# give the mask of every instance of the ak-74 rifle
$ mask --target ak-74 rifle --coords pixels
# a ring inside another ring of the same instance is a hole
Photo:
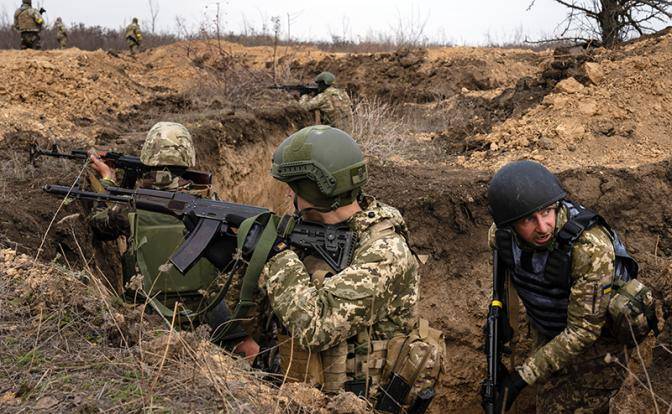
[[[212,183],[212,174],[208,172],[192,170],[182,166],[149,166],[142,163],[139,157],[115,152],[105,152],[98,155],[102,160],[112,168],[120,169],[124,171],[122,181],[120,186],[127,189],[131,189],[135,187],[136,181],[147,172],[154,171],[168,170],[174,175],[184,178],[198,184],[207,185]],[[78,160],[87,160],[89,156],[88,152],[84,150],[73,150],[68,153],[60,152],[58,147],[55,143],[50,150],[41,149],[35,144],[31,144],[29,151],[29,159],[32,164],[41,156]]]
[[[481,384],[482,406],[486,414],[498,414],[503,411],[501,405],[502,401],[502,381],[507,372],[506,368],[501,360],[503,353],[510,353],[509,349],[504,346],[511,338],[512,332],[509,324],[505,299],[505,269],[498,254],[497,249],[493,249],[493,288],[492,297],[489,307],[485,330],[485,348],[487,359],[487,375]]]
[[[293,85],[274,85],[267,88],[272,89],[283,90],[289,92],[297,92],[301,95],[311,94],[317,94],[320,90],[318,85],[314,84],[297,84]]]
[[[49,193],[76,199],[132,204],[138,209],[152,211],[171,215],[183,221],[188,232],[185,241],[173,254],[169,260],[182,274],[186,273],[201,257],[206,256],[217,268],[224,269],[232,262],[235,250],[238,246],[236,235],[246,219],[266,215],[266,220],[253,221],[241,247],[243,257],[253,255],[259,242],[269,242],[264,239],[270,214],[269,210],[259,207],[203,198],[182,192],[175,192],[147,189],[128,189],[116,187],[105,187],[106,193],[90,192],[59,185],[45,185],[42,190]],[[322,258],[338,273],[349,265],[357,243],[356,234],[346,225],[329,225],[311,222],[300,219],[280,220],[283,228],[277,228],[278,237],[270,241],[274,245],[269,249],[271,255],[284,245],[297,247]],[[264,263],[268,257],[262,257]]]

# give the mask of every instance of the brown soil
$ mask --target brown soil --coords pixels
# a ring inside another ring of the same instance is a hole
[[[484,194],[491,172],[509,160],[524,158],[538,159],[557,171],[573,198],[601,212],[618,231],[641,264],[643,280],[652,285],[668,311],[672,303],[672,232],[669,228],[672,167],[666,154],[671,150],[670,67],[672,35],[660,35],[613,50],[566,50],[542,53],[520,50],[457,48],[370,54],[331,54],[303,48],[280,50],[278,65],[283,80],[308,80],[321,70],[332,70],[354,95],[396,105],[403,121],[408,145],[387,155],[370,154],[372,180],[367,191],[401,209],[411,228],[413,249],[429,258],[422,268],[420,313],[445,332],[449,351],[448,368],[432,412],[479,412],[478,387],[483,375],[482,326],[490,289],[490,271],[486,235],[490,222]],[[36,166],[27,165],[24,149],[32,140],[44,145],[57,140],[67,149],[93,145],[137,154],[146,130],[157,120],[174,120],[186,124],[195,138],[200,168],[215,172],[215,187],[221,198],[286,210],[290,206],[282,188],[268,177],[272,149],[289,133],[310,123],[310,115],[302,112],[284,92],[262,90],[272,83],[272,49],[223,44],[210,43],[180,43],[144,52],[137,58],[74,50],[45,52],[0,52],[3,123],[0,127],[1,188],[0,211],[0,245],[34,256],[60,201],[42,194],[39,187],[48,182],[71,183],[83,165],[61,160],[40,160]],[[85,212],[77,202],[64,207],[46,238],[41,258],[78,269],[95,251],[82,218]],[[665,380],[670,374],[669,334],[643,347],[655,391],[663,400],[672,401],[672,391]],[[651,397],[631,382],[618,397],[625,407],[651,409]],[[40,394],[24,397],[25,408],[39,403]],[[25,367],[13,364],[19,376],[32,374]],[[100,257],[92,263],[107,272]],[[63,216],[79,215],[60,223]]]

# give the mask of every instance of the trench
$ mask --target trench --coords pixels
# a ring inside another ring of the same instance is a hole
[[[481,351],[483,323],[490,291],[490,255],[485,241],[490,222],[484,193],[491,173],[484,171],[442,168],[427,162],[411,165],[403,165],[371,158],[370,163],[371,178],[367,191],[381,200],[400,209],[409,224],[412,248],[428,259],[422,267],[420,314],[445,333],[448,350],[447,368],[431,413],[481,413],[478,394],[480,382],[484,374],[485,358]],[[283,187],[268,175],[273,150],[287,135],[309,123],[308,116],[292,107],[249,109],[204,107],[185,98],[173,96],[145,103],[111,121],[95,139],[97,145],[114,147],[118,151],[138,154],[145,132],[155,121],[172,119],[184,123],[193,134],[197,152],[198,168],[214,172],[214,190],[221,199],[269,207],[276,211],[287,211],[291,206]],[[631,252],[640,262],[642,279],[652,286],[668,311],[672,305],[672,232],[668,224],[672,218],[668,205],[672,192],[672,164],[669,160],[632,169],[610,169],[598,167],[582,167],[561,172],[559,177],[573,198],[600,212],[620,234]],[[71,183],[81,166],[58,160],[42,160],[36,165],[27,164],[25,154],[16,150],[35,140],[45,147],[48,139],[35,131],[24,131],[0,140],[0,167],[2,171],[0,207],[0,246],[9,247],[34,255],[60,202],[39,190],[44,183]],[[63,207],[45,240],[41,259],[81,268],[86,258],[101,252],[86,230],[84,211],[77,202]],[[650,372],[654,385],[668,401],[672,400],[672,390],[663,385],[672,365],[669,355],[654,350],[654,363]],[[482,127],[466,125],[464,133],[446,136],[449,155],[468,151],[462,143]],[[470,101],[456,100],[458,105],[475,101],[473,112],[487,114],[492,108],[477,98]],[[109,264],[99,253],[96,262],[104,273],[114,271],[114,257]],[[518,114],[517,108],[506,103],[502,118]],[[429,97],[404,95],[404,99],[423,104]],[[669,331],[658,340],[671,348]],[[545,89],[534,95],[533,103],[543,98]],[[532,399],[529,392],[523,399],[531,409]],[[473,117],[460,113],[455,122]],[[520,102],[515,92],[507,102]],[[418,110],[432,111],[430,106]]]
[[[400,209],[409,224],[412,248],[429,259],[421,268],[421,292],[420,315],[445,332],[448,351],[447,369],[431,412],[480,412],[478,392],[484,369],[485,358],[482,353],[482,326],[490,291],[490,256],[485,238],[490,224],[485,195],[489,173],[471,170],[445,170],[431,165],[403,166],[370,158],[371,179],[366,192]],[[581,168],[560,173],[561,180],[573,198],[598,211],[617,229],[631,251],[640,262],[642,278],[651,284],[668,309],[672,303],[672,232],[667,224],[672,218],[666,203],[672,195],[672,162],[666,161],[633,169]],[[214,188],[221,199],[269,207],[276,211],[287,211],[291,205],[283,187],[268,175],[273,150],[286,136],[306,122],[299,114],[279,112],[237,114],[221,113],[186,124],[195,138],[198,168],[214,172]],[[43,160],[36,166],[26,166],[21,180],[4,182],[5,197],[0,205],[0,227],[4,245],[14,243],[20,250],[35,251],[58,204],[57,200],[41,193],[40,186],[47,182],[71,182],[74,168],[61,160]],[[82,259],[100,248],[90,239],[82,216],[52,227],[46,240],[41,259],[62,261],[74,266],[82,265]],[[119,138],[129,152],[138,147],[143,134],[122,132]],[[10,148],[0,148],[4,169],[21,168],[21,160],[12,161]],[[58,219],[83,212],[78,203],[71,203],[59,214]],[[134,129],[141,130],[154,122],[156,118],[150,116],[137,121]],[[11,137],[15,144],[35,138],[33,133]],[[670,366],[665,359],[658,367]],[[531,403],[529,392],[524,401]],[[103,272],[112,270],[101,265]]]

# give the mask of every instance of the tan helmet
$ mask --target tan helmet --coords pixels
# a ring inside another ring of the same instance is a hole
[[[191,167],[195,166],[195,150],[192,138],[188,130],[182,124],[171,122],[158,122],[152,127],[148,133],[142,149],[140,158],[143,164],[151,166],[180,166]]]

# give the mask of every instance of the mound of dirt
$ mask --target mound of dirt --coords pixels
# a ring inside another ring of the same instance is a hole
[[[307,62],[296,61],[289,66],[300,78],[309,81],[320,72],[327,70],[337,74],[337,82],[341,85],[347,85],[347,89],[353,94],[370,97],[378,97],[390,102],[398,103],[407,102],[419,103],[439,101],[453,96],[463,90],[489,90],[513,86],[519,78],[536,75],[540,69],[539,64],[548,56],[530,51],[457,47],[440,49],[418,50],[402,49],[395,52],[387,53],[340,55],[329,55],[321,59],[317,58]]]
[[[366,403],[349,393],[327,398],[317,390],[302,384],[288,384],[277,389],[265,381],[242,360],[232,357],[205,339],[208,332],[181,332],[170,329],[158,316],[144,314],[144,307],[125,305],[110,295],[90,273],[70,270],[59,266],[37,264],[27,255],[19,255],[12,249],[0,250],[0,320],[0,361],[6,374],[0,377],[0,403],[6,413],[45,410],[52,412],[94,412],[105,410],[128,412],[147,410],[194,411],[317,413],[366,413]]]
[[[532,108],[520,117],[512,118],[494,127],[491,133],[476,135],[469,141],[484,149],[468,155],[464,166],[468,168],[494,169],[511,160],[523,158],[532,158],[560,170],[578,165],[633,166],[666,159],[672,149],[669,127],[672,122],[672,112],[668,103],[672,98],[668,68],[672,59],[672,35],[667,34],[656,38],[644,40],[616,51],[597,50],[592,57],[593,62],[584,63],[582,71],[585,75],[583,84],[573,77],[560,81],[538,106]],[[655,53],[635,52],[649,50],[655,43]]]

